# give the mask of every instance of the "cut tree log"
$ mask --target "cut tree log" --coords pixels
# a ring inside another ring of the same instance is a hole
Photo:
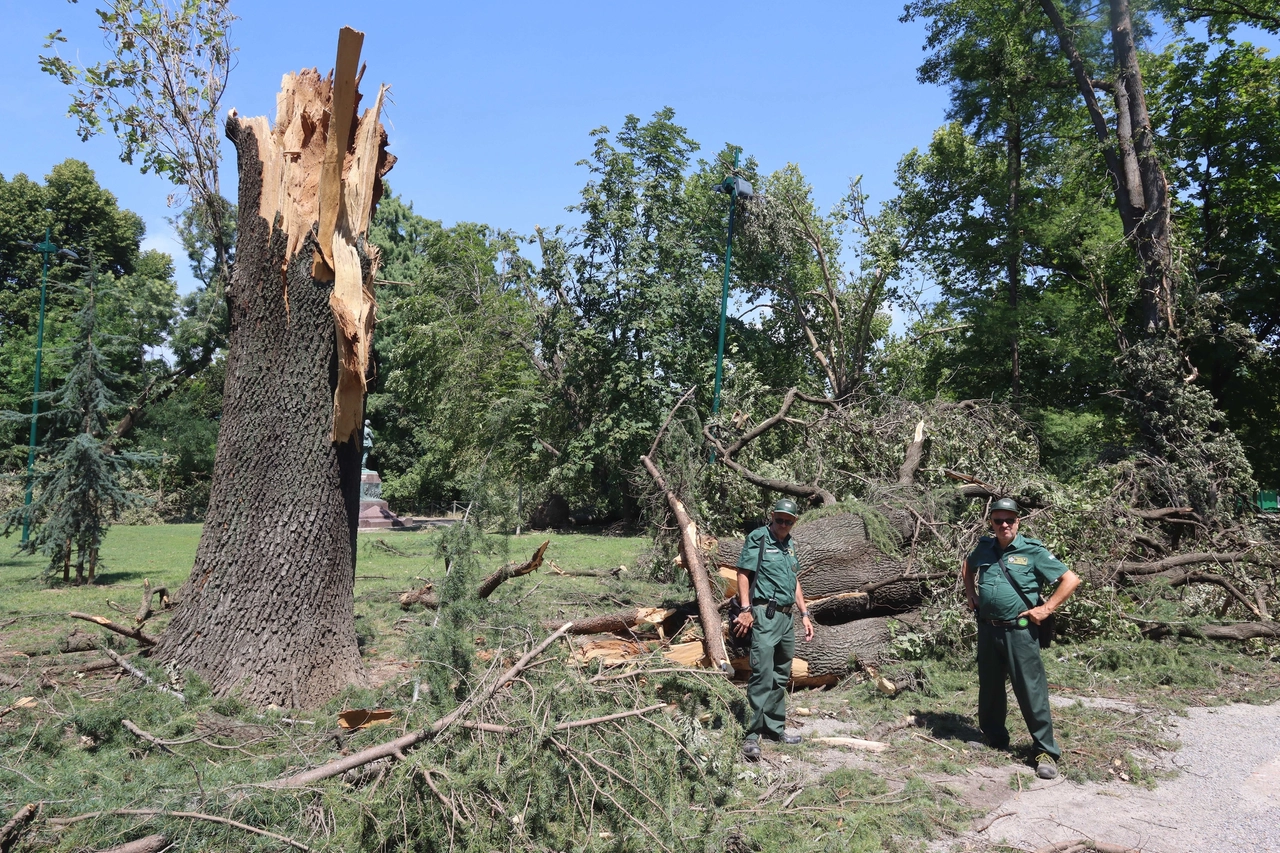
[[[813,642],[804,642],[802,628],[797,628],[796,656],[807,661],[809,677],[833,676],[842,678],[850,673],[850,660],[865,664],[877,664],[883,660],[891,637],[888,626],[889,617],[870,617],[835,625],[816,624]]]
[[[511,563],[504,566],[493,573],[480,584],[477,594],[479,598],[484,599],[490,595],[503,583],[510,578],[517,577],[537,571],[542,564],[544,554],[551,540],[545,540],[529,560],[523,563]]]
[[[719,614],[718,597],[713,593],[711,581],[700,552],[697,528],[689,516],[683,503],[667,485],[664,477],[650,457],[642,455],[641,462],[664,494],[681,531],[680,551],[695,591],[700,619],[708,646],[708,653],[713,665],[727,674],[732,672],[724,642],[723,624]]]
[[[226,130],[238,153],[239,191],[236,265],[227,293],[230,326],[222,415],[208,512],[192,573],[178,594],[174,616],[155,649],[158,658],[199,674],[218,696],[234,690],[243,701],[254,706],[315,707],[364,677],[354,626],[353,586],[360,493],[361,449],[357,433],[363,418],[363,392],[374,313],[373,284],[379,264],[378,251],[366,241],[368,226],[392,162],[379,118],[385,87],[356,123],[354,31],[343,31],[335,78],[322,78],[314,69],[284,76],[273,128],[265,117],[242,119],[233,109]],[[339,170],[325,170],[326,153],[337,151]]]
[[[439,608],[439,600],[434,591],[433,583],[428,582],[422,588],[404,593],[399,597],[399,604],[402,609],[407,610],[414,606],[422,606],[433,610]]]

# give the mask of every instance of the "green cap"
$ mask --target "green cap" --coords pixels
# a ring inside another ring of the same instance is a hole
[[[1005,497],[995,501],[991,508],[991,513],[999,510],[1012,512],[1016,514],[1020,514],[1020,507],[1014,499]]]
[[[798,518],[799,514],[799,508],[795,501],[789,498],[784,498],[777,501],[774,505],[772,510],[774,514],[783,514]]]

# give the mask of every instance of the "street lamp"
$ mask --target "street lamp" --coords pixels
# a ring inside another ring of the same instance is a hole
[[[731,174],[720,184],[715,187],[715,191],[729,194],[731,198],[722,293],[716,367],[711,414],[713,418],[718,413],[722,380],[727,320],[727,304],[729,295],[733,231],[737,199],[741,197],[745,200],[754,198],[754,189],[749,182],[735,174]],[[734,148],[733,172],[737,172],[741,148]]]
[[[27,545],[30,533],[30,507],[32,499],[37,431],[38,397],[40,390],[43,333],[45,316],[47,283],[47,275],[51,256],[57,255],[74,259],[79,257],[72,250],[58,247],[51,242],[51,228],[47,227],[44,242],[36,244],[26,241],[16,241],[19,246],[41,253],[43,259],[37,333],[34,379],[27,473],[27,481],[24,505],[26,509],[24,516],[21,545]]]

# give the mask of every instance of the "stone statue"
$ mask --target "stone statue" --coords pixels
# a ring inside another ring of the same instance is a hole
[[[365,420],[363,430],[363,443],[362,470],[369,470],[367,466],[368,457],[373,447],[373,432],[370,420]]]

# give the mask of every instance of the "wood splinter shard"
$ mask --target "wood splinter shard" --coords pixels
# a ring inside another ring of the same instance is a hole
[[[361,97],[358,88],[359,62],[364,34],[346,26],[340,32],[335,70],[326,80],[314,69],[283,75],[274,128],[263,117],[240,120],[254,131],[262,164],[261,215],[266,222],[277,222],[289,241],[284,256],[286,267],[315,228],[315,245],[311,276],[318,281],[334,283],[330,301],[336,328],[339,374],[334,396],[332,441],[346,443],[360,427],[375,314],[374,281],[379,265],[378,251],[364,240],[382,190],[381,179],[396,161],[386,150],[387,135],[379,120],[388,87],[381,86],[372,107],[355,120]]]

